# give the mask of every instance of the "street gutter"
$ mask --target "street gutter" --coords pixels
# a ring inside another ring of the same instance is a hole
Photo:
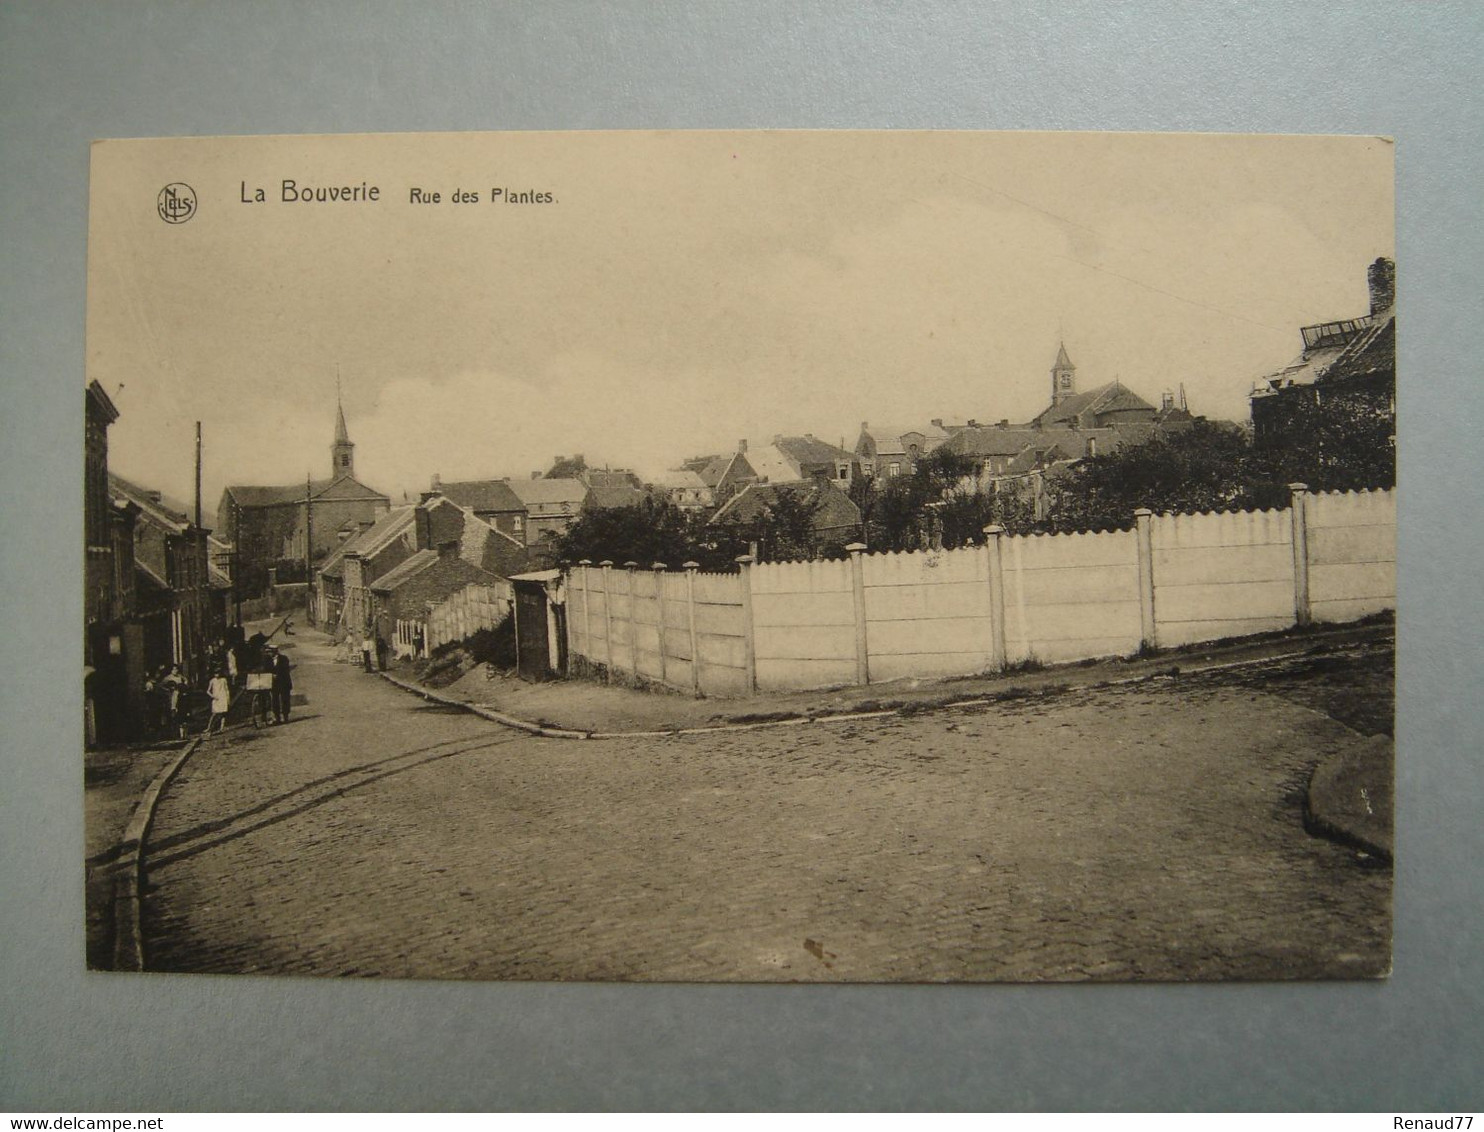
[[[197,736],[168,764],[155,777],[143,792],[124,830],[114,883],[114,937],[113,970],[139,972],[145,970],[141,920],[143,872],[142,867],[144,846],[160,797],[183,765],[201,744],[203,736]]]

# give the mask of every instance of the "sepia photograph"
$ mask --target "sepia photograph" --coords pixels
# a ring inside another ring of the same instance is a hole
[[[176,138],[96,141],[90,163],[85,390],[83,706],[87,966],[94,971],[603,982],[1067,983],[1385,978],[1392,967],[1397,265],[1392,141],[1364,136],[916,131],[597,131]]]

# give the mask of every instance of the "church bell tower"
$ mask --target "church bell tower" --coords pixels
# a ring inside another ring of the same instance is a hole
[[[349,439],[342,406],[337,399],[337,417],[334,440],[332,444],[332,480],[354,475],[353,453],[354,445]]]
[[[1052,387],[1051,405],[1055,407],[1076,393],[1075,367],[1071,361],[1062,342],[1059,346],[1058,356],[1051,371]]]

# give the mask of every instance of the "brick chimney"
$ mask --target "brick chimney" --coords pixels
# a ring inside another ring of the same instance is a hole
[[[748,449],[748,443],[746,439],[742,437],[737,444],[737,452],[744,455]]]
[[[1395,263],[1391,260],[1383,257],[1378,259],[1368,268],[1368,281],[1370,297],[1370,313],[1374,316],[1392,307],[1395,300]]]
[[[431,478],[430,487],[432,491],[437,492],[441,490],[441,479],[440,474],[435,472]]]

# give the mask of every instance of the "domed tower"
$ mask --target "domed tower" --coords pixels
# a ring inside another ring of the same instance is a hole
[[[1052,387],[1051,406],[1056,406],[1076,393],[1075,366],[1071,363],[1063,342],[1059,347],[1058,355],[1051,371]]]
[[[354,445],[349,439],[342,406],[337,399],[337,417],[334,440],[332,444],[332,480],[354,475],[353,453]]]

